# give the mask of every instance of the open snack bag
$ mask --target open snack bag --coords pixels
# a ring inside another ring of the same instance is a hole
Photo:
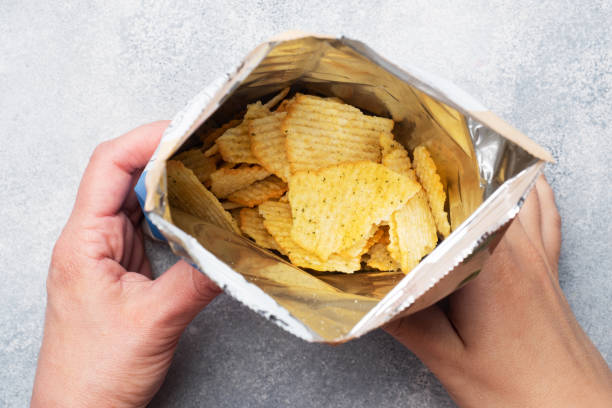
[[[187,259],[230,295],[293,334],[308,341],[338,343],[363,335],[402,314],[414,313],[442,299],[477,275],[509,222],[515,216],[546,161],[553,161],[549,153],[450,83],[412,67],[398,68],[358,41],[288,33],[255,48],[235,72],[208,87],[174,118],[136,188],[152,235],[168,242],[174,252]]]

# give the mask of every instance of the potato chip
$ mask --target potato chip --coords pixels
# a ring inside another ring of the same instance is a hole
[[[360,257],[368,251],[372,245],[373,245],[380,239],[380,235],[382,235],[382,231],[380,231],[376,225],[372,225],[371,229],[366,235],[363,239],[359,240],[356,244],[346,249],[337,253],[342,257],[351,258]]]
[[[419,180],[426,193],[427,199],[433,215],[438,232],[446,238],[450,233],[450,227],[447,215],[444,209],[446,199],[446,195],[434,162],[428,150],[423,146],[418,146],[413,150],[414,167]]]
[[[418,193],[408,201],[404,207],[394,212],[389,222],[389,241],[387,248],[390,255],[400,266],[404,273],[410,272],[419,262],[421,258],[433,250],[437,242],[436,227],[424,192],[421,188]],[[380,140],[383,154],[382,163],[390,169],[407,176],[412,180],[416,180],[416,175],[410,164],[407,152],[402,145],[385,135],[381,135]]]
[[[239,212],[240,228],[242,232],[254,240],[261,247],[269,249],[280,250],[276,242],[266,229],[263,222],[264,220],[257,209],[243,208]]]
[[[387,249],[385,244],[379,242],[373,245],[367,253],[368,257],[366,264],[371,267],[377,269],[381,271],[394,271],[399,269],[399,264],[392,258]]]
[[[217,144],[215,144],[204,152],[205,157],[211,157],[219,153],[219,148]]]
[[[243,121],[240,119],[234,119],[224,124],[220,127],[212,129],[200,136],[200,141],[201,139],[203,149],[208,149],[212,146],[215,146],[216,139],[229,129],[237,126]]]
[[[258,163],[257,158],[252,154],[251,147],[251,143],[249,135],[249,124],[250,120],[263,117],[270,114],[269,110],[259,102],[248,105],[247,111],[241,124],[228,130],[216,140],[216,144],[222,157],[226,162],[235,163]]]
[[[290,89],[291,88],[287,87],[283,89],[276,95],[263,105],[268,109],[271,109],[280,102],[286,97],[290,90]]]
[[[242,204],[234,203],[236,202],[227,201],[223,201],[222,203],[221,201],[222,207],[226,210],[231,210],[244,207]]]
[[[216,163],[217,159],[214,157],[206,157],[200,149],[192,149],[180,153],[174,156],[173,160],[179,160],[188,168],[192,170],[198,179],[203,183],[209,178],[210,174],[216,170]]]
[[[167,162],[167,185],[169,202],[170,206],[191,214],[205,221],[233,232],[240,233],[240,230],[234,220],[228,212],[224,210],[217,198],[208,190],[202,184],[191,170],[185,167],[183,163],[179,161],[171,160]]]
[[[401,144],[393,140],[393,135],[386,133],[381,133],[379,139],[382,150],[382,164],[388,168],[398,173],[406,175],[412,180],[417,180],[416,174],[412,169],[410,160],[408,156],[408,153]]]
[[[353,162],[365,160],[376,162],[380,162],[379,133],[390,133],[394,123],[389,119],[365,115],[358,109],[349,105],[327,100],[319,97],[297,94],[293,103],[289,106],[287,115],[281,127],[287,138],[287,155],[292,173],[305,170],[314,170],[345,162]]]
[[[292,214],[289,203],[274,201],[267,201],[258,207],[260,213],[264,219],[264,225],[267,230],[274,238],[280,249],[280,252],[288,256],[291,262],[296,266],[308,268],[320,271],[334,271],[350,273],[360,269],[360,258],[349,259],[351,260],[336,255],[332,255],[324,262],[314,254],[307,251],[291,239],[292,221]]]
[[[293,174],[289,181],[289,200],[294,219],[291,234],[292,239],[305,249],[316,254],[320,259],[325,260],[333,253],[337,253],[353,246],[365,238],[374,226],[390,218],[392,213],[403,206],[420,188],[418,183],[388,169],[380,164],[364,161],[351,163],[345,163],[314,171],[303,171]]]
[[[339,103],[344,104],[344,101],[341,99],[337,97],[326,97],[325,100],[333,102],[335,102]]]
[[[427,202],[425,192],[421,189],[405,206],[393,214],[389,223],[389,232],[390,242],[387,248],[392,258],[400,264],[401,270],[405,273],[409,273],[413,268],[417,266],[421,259],[435,248],[438,240],[436,232],[436,228],[434,220]]]
[[[270,175],[268,171],[259,166],[254,166],[242,165],[237,168],[221,168],[217,170],[210,175],[211,187],[211,191],[219,198],[225,198],[234,192],[244,188],[257,181],[264,179]]]
[[[287,190],[287,184],[275,176],[271,176],[263,180],[258,181],[246,187],[231,194],[227,197],[229,201],[237,203],[243,206],[253,207],[271,199],[280,198]]]
[[[290,105],[294,102],[294,98],[290,98],[292,99],[286,99],[282,101],[275,111],[276,112],[287,112]]]
[[[241,212],[242,208],[233,208],[235,209],[228,210],[234,220],[237,225],[239,225],[240,219],[240,210]]]
[[[270,172],[276,175],[286,182],[289,178],[289,174],[290,170],[286,152],[286,137],[281,131],[281,124],[287,114],[284,112],[276,112],[262,118],[255,119],[250,122],[249,129],[252,153],[261,165]]]

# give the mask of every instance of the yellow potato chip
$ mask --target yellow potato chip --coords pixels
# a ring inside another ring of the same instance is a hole
[[[400,264],[401,270],[405,273],[409,273],[413,268],[417,266],[421,259],[435,248],[438,240],[437,236],[435,223],[426,199],[425,192],[421,189],[414,197],[410,199],[406,205],[398,211],[394,212],[389,223],[389,232],[390,242],[387,248],[392,258]]]
[[[318,97],[298,94],[293,103],[289,106],[287,115],[281,127],[287,138],[287,155],[292,173],[305,170],[314,170],[345,162],[352,162],[366,160],[380,163],[381,151],[379,144],[379,133],[391,133],[394,122],[389,119],[365,115],[355,107]]]
[[[204,152],[205,157],[211,157],[219,153],[219,148],[217,144],[214,144],[213,146],[208,149]]]
[[[238,225],[239,225],[240,219],[240,212],[242,208],[235,208],[230,210],[229,211],[229,212],[236,223]]]
[[[326,97],[325,100],[333,102],[335,102],[339,103],[344,104],[344,101],[341,99],[337,97]]]
[[[217,170],[210,175],[211,187],[211,191],[219,198],[226,198],[231,194],[271,175],[268,171],[259,166],[254,166],[242,165],[237,168],[225,168],[223,167]]]
[[[314,254],[307,251],[291,239],[292,221],[292,213],[289,204],[276,201],[267,201],[258,207],[260,213],[264,219],[264,225],[267,230],[274,238],[280,249],[280,252],[288,256],[291,262],[296,266],[308,268],[320,271],[334,271],[350,273],[360,269],[360,258],[349,259],[351,260],[335,255],[331,255],[325,262]]]
[[[276,175],[286,182],[289,178],[290,171],[286,151],[286,137],[281,131],[281,125],[287,113],[282,112],[276,112],[262,118],[254,119],[250,122],[249,129],[252,153],[261,165],[270,172]]]
[[[221,127],[212,129],[206,132],[199,137],[202,143],[202,149],[208,149],[215,144],[216,139],[229,129],[237,126],[243,121],[239,119],[234,119],[222,125]]]
[[[175,207],[210,223],[233,232],[240,233],[240,230],[234,220],[228,212],[224,210],[217,198],[208,190],[202,184],[190,169],[186,168],[182,162],[173,160],[167,161],[167,184],[169,203],[171,207]]]
[[[210,174],[216,170],[216,163],[217,159],[214,157],[206,157],[200,149],[192,149],[180,153],[174,156],[173,160],[179,160],[188,168],[192,170],[198,179],[203,183],[209,178]]]
[[[316,254],[320,259],[325,260],[333,253],[337,253],[353,246],[368,236],[373,226],[389,219],[392,213],[403,206],[420,188],[418,183],[388,169],[380,164],[364,161],[359,162],[345,163],[314,171],[303,171],[293,174],[289,181],[289,200],[294,219],[291,235],[294,241],[307,250]]]
[[[244,207],[243,205],[234,202],[228,201],[223,201],[222,203],[221,201],[222,207],[226,210],[231,210]]]
[[[270,114],[269,110],[259,102],[248,105],[244,118],[241,124],[226,131],[216,140],[216,144],[222,157],[226,162],[235,163],[258,163],[258,161],[251,151],[251,143],[249,135],[249,122],[253,119],[264,117]]]
[[[408,153],[401,144],[393,140],[393,135],[386,133],[380,133],[380,143],[382,150],[382,164],[388,168],[398,173],[406,175],[412,180],[417,180],[416,174],[412,169],[410,160],[408,156]]]
[[[290,89],[291,88],[287,87],[283,89],[276,95],[263,105],[268,109],[271,109],[277,104],[282,101],[286,97],[290,90]]]
[[[424,192],[421,188],[418,193],[408,201],[404,207],[394,212],[389,222],[389,241],[387,248],[390,255],[400,266],[404,273],[410,272],[419,262],[421,258],[433,250],[437,242],[436,227]],[[385,135],[381,135],[380,140],[383,154],[382,163],[390,169],[407,176],[412,180],[416,180],[416,175],[410,164],[407,152],[402,145]]]
[[[271,176],[263,180],[258,181],[246,187],[231,194],[227,197],[229,201],[237,203],[243,206],[253,207],[271,199],[279,198],[284,194],[287,189],[287,184],[275,176]]]
[[[351,258],[360,257],[368,251],[370,247],[376,243],[380,238],[379,231],[377,226],[373,225],[370,230],[363,239],[361,239],[354,245],[337,253],[342,257]],[[382,234],[381,230],[380,234]]]
[[[445,238],[450,234],[450,227],[447,215],[444,209],[446,199],[446,195],[434,162],[428,150],[423,146],[418,146],[413,150],[414,167],[419,180],[425,191],[429,205],[434,218],[437,229]]]
[[[292,99],[286,99],[282,101],[275,111],[276,112],[287,112],[288,109],[291,104],[293,103],[294,99],[295,98],[290,98]]]
[[[276,242],[266,229],[263,222],[264,220],[257,209],[245,208],[241,209],[239,214],[240,224],[240,228],[242,232],[253,239],[261,247],[269,249],[280,250]]]
[[[394,271],[399,269],[399,265],[390,255],[387,249],[385,244],[381,243],[377,243],[372,246],[368,252],[368,258],[366,264],[371,267],[377,269],[381,271]]]

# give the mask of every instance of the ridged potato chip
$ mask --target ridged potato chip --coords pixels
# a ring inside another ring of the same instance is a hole
[[[355,245],[339,252],[338,255],[349,258],[361,257],[364,254],[380,239],[382,232],[377,226],[373,225],[370,230],[363,239],[359,240]]]
[[[264,219],[259,213],[258,209],[244,208],[240,210],[239,218],[240,220],[240,228],[244,234],[250,237],[261,247],[269,249],[280,250],[276,242],[266,229],[263,223]]]
[[[394,122],[389,119],[365,115],[358,109],[352,106],[318,97],[298,94],[288,108],[288,112],[281,129],[287,138],[287,155],[292,173],[298,171],[313,170],[341,163],[366,160],[376,162],[380,162],[381,155],[379,141],[379,133],[391,133]]]
[[[389,242],[387,249],[390,255],[400,266],[404,273],[410,272],[419,262],[421,258],[433,250],[437,242],[436,227],[423,188],[408,201],[404,207],[394,212],[389,222]],[[382,163],[392,170],[405,175],[415,181],[417,177],[412,168],[408,154],[402,145],[385,135],[381,135],[380,140],[383,154]]]
[[[216,171],[216,163],[217,159],[214,157],[206,157],[200,149],[192,149],[180,153],[173,158],[173,160],[179,160],[188,168],[192,170],[201,183],[205,183],[212,172]]]
[[[286,116],[286,112],[276,112],[264,117],[252,120],[249,126],[249,132],[251,140],[251,148],[253,154],[261,165],[270,172],[276,175],[286,182],[289,178],[290,170],[286,152],[286,137],[281,131],[281,126],[282,122]]]
[[[291,235],[292,239],[305,249],[317,255],[320,259],[325,260],[333,253],[338,253],[357,244],[367,236],[373,226],[389,219],[392,213],[403,206],[420,188],[418,183],[377,163],[362,161],[351,163],[345,163],[314,171],[303,171],[293,174],[289,181],[289,199],[294,220]]]
[[[202,149],[208,150],[211,146],[215,146],[216,139],[229,129],[237,126],[243,121],[239,119],[234,119],[222,125],[221,127],[213,129],[200,136],[200,140],[202,141]]]
[[[247,111],[241,124],[226,131],[216,140],[216,144],[222,157],[226,162],[235,163],[258,163],[257,158],[252,154],[251,147],[251,143],[249,135],[249,124],[252,119],[264,117],[270,114],[268,109],[258,101],[256,103],[248,105]]]
[[[243,205],[234,202],[228,201],[223,201],[222,203],[221,201],[222,207],[226,210],[231,210],[244,207]]]
[[[219,148],[217,144],[215,144],[212,146],[204,152],[205,157],[211,157],[219,153]]]
[[[264,217],[264,225],[267,230],[274,238],[280,249],[280,252],[288,256],[291,262],[296,266],[308,268],[320,271],[333,271],[351,273],[360,269],[360,258],[347,259],[337,255],[330,255],[327,260],[323,261],[314,254],[309,252],[293,241],[291,237],[292,223],[292,214],[289,203],[274,201],[267,201],[258,207],[259,213]]]
[[[280,102],[283,103],[280,101],[284,101],[284,99],[287,95],[289,93],[290,89],[291,88],[287,87],[283,89],[276,95],[263,105],[268,109],[271,109]]]
[[[377,269],[381,271],[394,271],[399,269],[399,264],[392,258],[387,249],[385,244],[381,243],[375,243],[370,249],[367,254],[368,258],[366,264],[371,267]]]
[[[382,133],[380,136],[380,142],[382,150],[382,164],[388,168],[396,172],[407,176],[412,180],[416,181],[417,177],[414,171],[411,167],[411,163],[407,152],[404,147],[393,139],[393,135]]]
[[[229,195],[227,198],[229,201],[237,203],[243,206],[253,207],[271,199],[280,198],[287,190],[287,184],[275,176],[270,176],[265,179],[254,183]]]
[[[288,109],[291,104],[294,100],[292,97],[291,99],[287,99],[283,100],[277,108],[275,112],[287,112]]]
[[[417,266],[421,259],[435,248],[438,240],[437,236],[435,223],[426,199],[425,192],[421,189],[414,197],[410,199],[404,207],[393,213],[389,223],[389,232],[390,242],[387,248],[392,258],[400,264],[401,270],[405,273],[409,273],[413,268]]]
[[[211,187],[211,191],[219,198],[226,198],[234,192],[242,189],[258,181],[270,176],[270,173],[266,170],[259,166],[254,166],[242,165],[237,168],[221,168],[217,170],[210,175]]]
[[[169,202],[171,207],[175,207],[210,223],[233,232],[240,233],[240,230],[232,217],[228,212],[224,210],[218,199],[202,184],[191,170],[185,167],[183,163],[179,161],[171,160],[167,162],[167,186]]]
[[[450,233],[450,227],[447,215],[444,209],[446,199],[446,195],[434,162],[428,150],[423,146],[418,146],[413,150],[414,166],[418,178],[425,191],[431,211],[433,215],[438,232],[446,238]]]

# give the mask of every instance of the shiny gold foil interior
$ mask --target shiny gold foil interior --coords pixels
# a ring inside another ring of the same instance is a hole
[[[393,132],[397,140],[411,150],[419,144],[426,145],[438,167],[448,196],[448,209],[452,230],[457,229],[502,182],[528,164],[531,156],[524,154],[510,163],[498,157],[489,174],[482,174],[475,145],[479,137],[494,144],[505,143],[500,149],[512,148],[500,136],[486,131],[465,114],[421,91],[396,72],[390,72],[387,62],[368,55],[362,44],[350,41],[308,37],[274,44],[265,57],[244,81],[227,94],[215,113],[201,126],[183,146],[181,150],[196,145],[204,129],[220,125],[244,111],[247,104],[270,96],[287,86],[296,91],[326,96],[336,96],[370,114],[392,118],[396,123]],[[398,283],[405,277],[401,272],[387,273],[362,271],[351,275],[332,273],[309,273],[289,264],[269,251],[259,249],[246,239],[224,231],[172,210],[173,223],[196,238],[207,250],[260,288],[325,341],[341,338]],[[205,270],[207,265],[198,265]]]

